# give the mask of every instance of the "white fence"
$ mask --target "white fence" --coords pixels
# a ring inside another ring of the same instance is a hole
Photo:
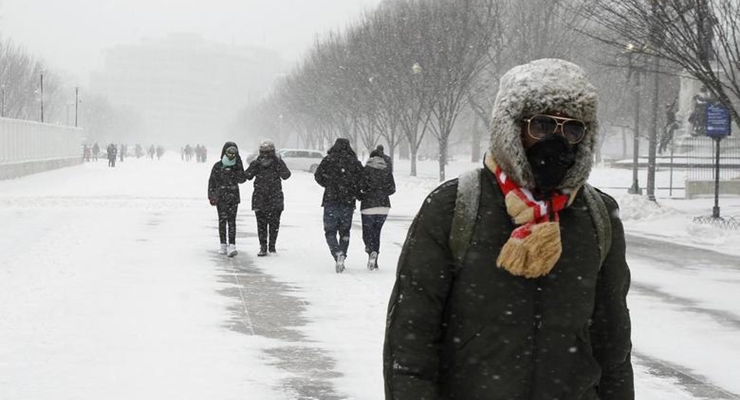
[[[54,125],[16,119],[0,118],[0,180],[82,163],[82,129],[71,127]]]

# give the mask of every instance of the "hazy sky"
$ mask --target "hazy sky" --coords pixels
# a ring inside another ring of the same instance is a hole
[[[0,34],[22,44],[34,55],[44,58],[53,68],[67,71],[83,84],[87,83],[88,73],[101,65],[101,50],[119,43],[136,43],[143,37],[162,37],[171,32],[178,33],[187,32],[198,33],[206,39],[229,44],[261,46],[277,50],[288,61],[297,60],[299,54],[311,44],[315,35],[333,28],[342,28],[365,10],[374,8],[381,0],[0,0]]]

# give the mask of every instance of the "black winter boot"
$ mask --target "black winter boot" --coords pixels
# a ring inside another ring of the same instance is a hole
[[[262,245],[260,248],[260,250],[257,255],[259,256],[257,257],[262,257],[267,255],[267,250],[266,246]]]

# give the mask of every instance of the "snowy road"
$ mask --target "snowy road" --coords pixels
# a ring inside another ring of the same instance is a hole
[[[285,183],[286,205],[277,256],[257,258],[253,216],[246,202],[239,211],[238,257],[232,260],[218,255],[215,213],[204,198],[209,165],[186,163],[166,158],[161,162],[129,160],[110,170],[101,162],[0,182],[0,375],[0,397],[16,399],[265,399],[373,400],[382,398],[381,354],[386,306],[394,277],[395,264],[410,221],[435,179],[399,177],[393,212],[383,233],[379,272],[365,270],[357,215],[345,274],[336,275],[321,233],[320,191],[310,174],[298,171]],[[736,377],[740,367],[740,268],[738,258],[630,235],[628,255],[634,278],[630,300],[633,322],[637,392],[640,399],[734,399],[740,391]],[[252,187],[246,184],[241,195],[248,200]]]

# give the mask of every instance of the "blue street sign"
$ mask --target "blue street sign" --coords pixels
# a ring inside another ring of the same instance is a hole
[[[722,138],[730,135],[731,131],[731,120],[729,110],[720,103],[711,103],[706,105],[706,128],[705,133],[708,137],[721,139]]]

